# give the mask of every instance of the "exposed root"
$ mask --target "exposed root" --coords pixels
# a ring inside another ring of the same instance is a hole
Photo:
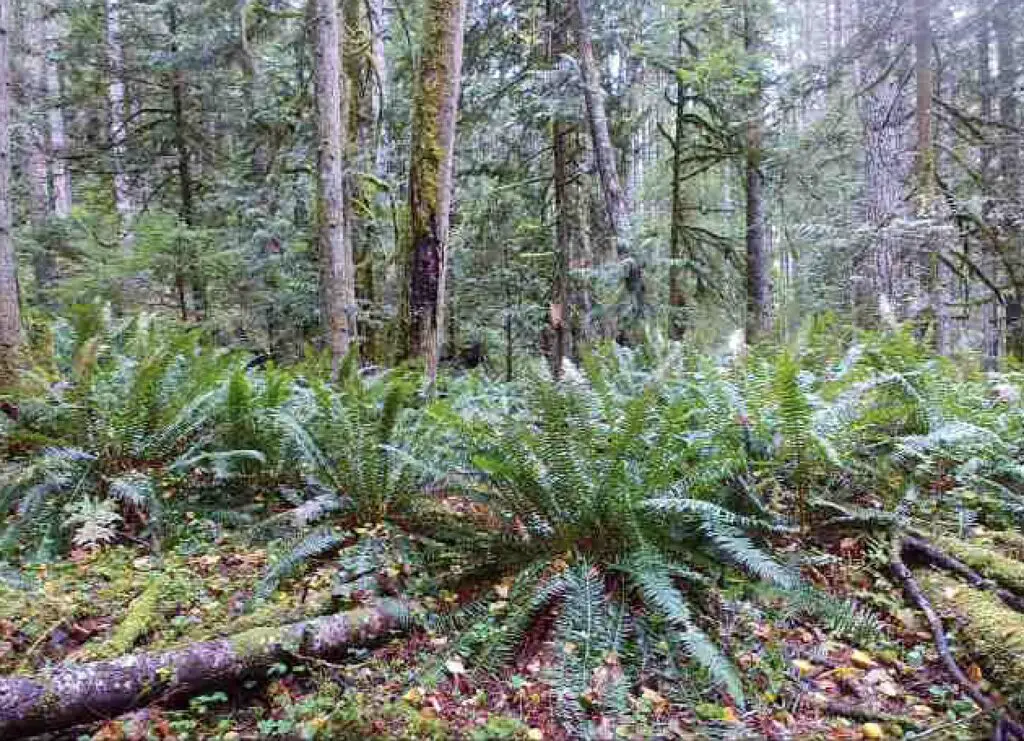
[[[975,683],[971,681],[957,663],[952,654],[941,620],[913,574],[903,560],[902,554],[906,541],[896,534],[892,540],[890,550],[890,566],[894,574],[902,584],[906,593],[925,616],[932,632],[937,650],[948,672],[976,704],[995,718],[997,723],[997,733],[999,728],[1005,729],[1006,734],[1024,741],[1024,726],[1007,716]]]

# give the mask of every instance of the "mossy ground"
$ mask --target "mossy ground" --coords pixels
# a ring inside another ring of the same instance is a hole
[[[819,706],[826,700],[854,704],[904,721],[880,724],[887,739],[942,726],[935,738],[972,739],[986,732],[973,705],[946,676],[925,627],[888,580],[885,562],[860,540],[844,540],[820,548],[822,565],[806,574],[827,592],[873,606],[883,621],[878,635],[853,640],[834,625],[794,613],[783,599],[739,583],[724,586],[714,599],[720,610],[721,640],[742,671],[750,700],[746,709],[732,707],[688,672],[675,676],[653,676],[629,687],[621,710],[612,717],[595,709],[589,720],[597,738],[684,738],[730,737],[850,739],[865,738],[863,721],[826,715]],[[500,677],[452,664],[452,640],[442,635],[418,630],[376,648],[355,650],[337,663],[298,660],[270,667],[235,687],[157,705],[86,732],[84,737],[105,741],[124,739],[456,739],[568,739],[557,717],[559,685],[550,671],[561,648],[540,638]],[[267,564],[268,553],[233,537],[221,537],[157,556],[124,545],[25,572],[25,585],[0,587],[0,673],[34,671],[49,662],[107,657],[126,649],[153,650],[282,623],[329,609],[326,567],[313,568],[252,610],[251,595]],[[978,624],[991,643],[1017,646],[1021,658],[984,668],[986,678],[1012,685],[1014,666],[1024,667],[1024,638],[1004,635],[1002,613],[987,598],[958,588],[956,604],[971,615],[979,607]],[[957,643],[973,650],[983,647],[957,632]],[[929,588],[945,589],[937,575],[926,575]],[[62,738],[83,738],[78,730]]]

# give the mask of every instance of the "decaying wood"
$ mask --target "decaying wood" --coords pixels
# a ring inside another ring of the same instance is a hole
[[[252,629],[231,637],[195,644],[167,652],[126,656],[110,661],[60,665],[37,677],[10,677],[0,680],[0,741],[63,729],[84,723],[115,717],[155,700],[188,693],[233,680],[287,658],[298,656],[325,659],[340,655],[346,648],[369,643],[403,627],[410,608],[400,600],[384,600],[371,607],[277,627]]]
[[[1003,712],[975,683],[971,681],[957,663],[952,654],[941,620],[913,574],[904,562],[902,554],[906,547],[904,538],[895,535],[890,546],[890,568],[902,585],[905,592],[925,616],[933,635],[937,651],[948,672],[976,704],[997,719],[997,727],[1004,729],[1009,736],[1024,739],[1024,726],[1006,716]]]

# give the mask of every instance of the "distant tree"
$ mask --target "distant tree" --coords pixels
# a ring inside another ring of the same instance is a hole
[[[11,232],[10,143],[9,127],[10,107],[9,93],[10,77],[9,41],[11,12],[10,0],[0,0],[0,386],[11,382],[22,340],[16,256]]]

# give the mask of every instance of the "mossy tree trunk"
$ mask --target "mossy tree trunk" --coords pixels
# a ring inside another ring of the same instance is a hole
[[[60,665],[37,677],[11,677],[0,680],[0,741],[61,729],[118,716],[157,698],[186,694],[233,681],[289,657],[327,659],[341,655],[347,648],[373,642],[404,626],[409,606],[397,600],[387,600],[368,608],[277,627],[255,629],[226,638],[196,644],[159,654],[140,654],[101,662]],[[1,9],[10,0],[0,0]]]
[[[11,233],[10,175],[9,98],[9,60],[10,0],[0,0],[0,388],[12,381],[22,340],[17,272],[17,260]]]
[[[428,0],[424,13],[422,44],[413,105],[411,160],[409,187],[409,235],[406,264],[407,277],[403,298],[403,340],[405,357],[424,359],[428,381],[432,382],[436,375],[444,334],[444,310],[457,110],[461,84],[463,33],[466,0]]]
[[[764,191],[763,160],[763,94],[761,80],[757,79],[750,97],[745,143],[746,195],[746,264],[747,304],[745,334],[747,343],[755,343],[771,332],[771,293],[768,245],[767,214]],[[744,6],[744,39],[746,51],[755,65],[760,62],[757,57],[762,47],[753,0],[747,0]]]

